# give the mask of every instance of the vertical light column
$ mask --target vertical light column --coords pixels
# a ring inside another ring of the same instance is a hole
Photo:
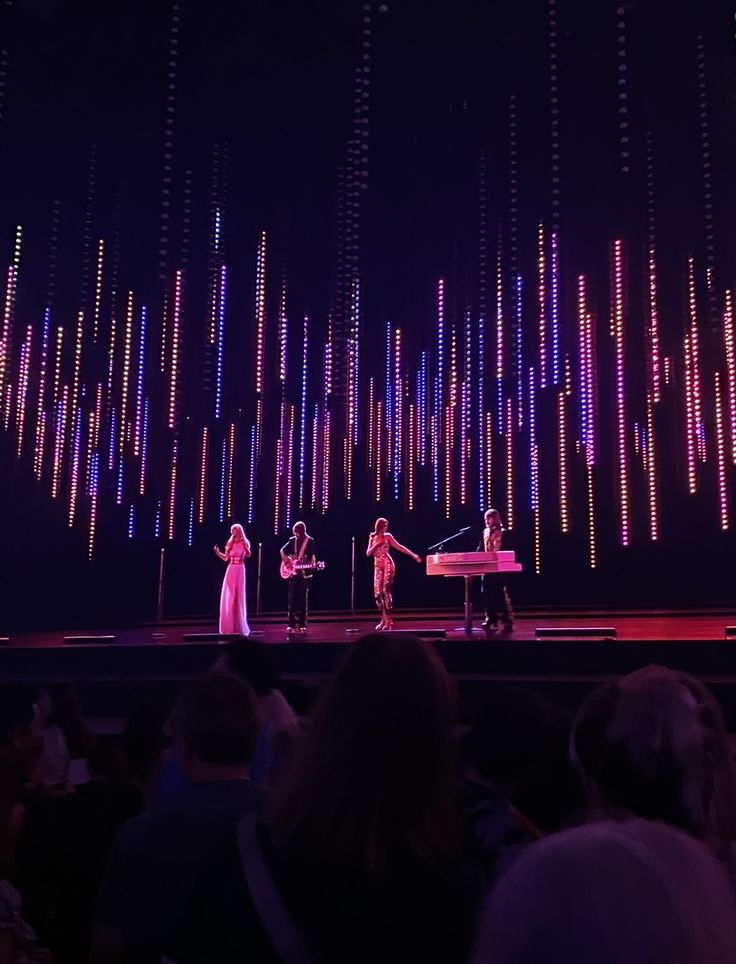
[[[623,259],[623,243],[619,240],[615,240],[612,247],[613,273],[613,308],[611,324],[615,348],[616,413],[618,477],[620,520],[620,539],[623,546],[630,545],[630,507],[627,440],[625,364],[625,337]]]
[[[536,405],[536,389],[534,368],[530,367],[528,371],[528,395],[529,429],[530,507],[533,525],[533,548],[534,570],[537,575],[541,573],[541,542],[539,492],[539,467],[538,460],[539,456],[537,436]]]
[[[726,364],[726,380],[728,396],[729,421],[731,445],[731,460],[736,465],[736,347],[734,339],[734,312],[733,293],[730,289],[725,292],[725,307],[723,319],[723,330]]]
[[[300,436],[299,459],[299,504],[300,510],[304,507],[306,460],[306,433],[307,411],[308,371],[309,319],[305,316],[303,324],[302,363],[301,397],[300,404]]]
[[[514,415],[513,408],[513,399],[509,398],[506,401],[506,437],[505,441],[506,453],[506,480],[507,496],[506,515],[507,527],[510,531],[515,526],[514,470],[513,454],[514,456],[513,441]]]
[[[177,402],[179,367],[181,312],[182,302],[183,274],[181,270],[176,270],[172,320],[171,343],[171,354],[169,382],[168,428],[174,430],[177,424]]]
[[[205,425],[202,430],[200,453],[199,482],[197,505],[197,521],[200,525],[204,523],[205,515],[207,484],[208,457],[209,441],[209,433],[208,426]]]
[[[538,287],[538,346],[539,354],[540,388],[546,387],[547,381],[547,309],[545,236],[543,225],[540,221],[537,232],[537,265]]]
[[[719,503],[719,513],[720,527],[722,531],[727,531],[730,525],[726,446],[726,438],[721,381],[721,374],[716,370],[714,377],[715,412],[716,430],[717,472]]]

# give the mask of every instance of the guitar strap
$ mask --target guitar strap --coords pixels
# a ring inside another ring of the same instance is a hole
[[[305,536],[304,540],[300,549],[299,550],[296,558],[296,562],[299,563],[302,561],[307,546],[309,541],[309,537]],[[295,545],[296,543],[296,536],[295,538]]]

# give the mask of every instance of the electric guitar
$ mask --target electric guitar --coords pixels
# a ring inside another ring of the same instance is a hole
[[[326,564],[322,561],[316,562],[297,562],[294,557],[289,557],[288,561],[282,560],[280,564],[280,572],[281,578],[287,580],[299,573],[305,574],[305,575],[324,570]]]

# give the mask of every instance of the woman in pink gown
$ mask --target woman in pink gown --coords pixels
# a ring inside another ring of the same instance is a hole
[[[225,634],[239,634],[247,636],[250,632],[247,619],[245,568],[245,560],[251,556],[251,546],[240,524],[234,524],[231,528],[231,535],[223,553],[216,544],[214,550],[217,557],[228,563],[222,587],[220,605],[219,632]]]

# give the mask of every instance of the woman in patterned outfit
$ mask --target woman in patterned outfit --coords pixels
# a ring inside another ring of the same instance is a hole
[[[366,555],[374,558],[374,597],[382,619],[376,627],[377,630],[390,630],[393,625],[392,615],[393,603],[392,588],[395,575],[395,565],[389,550],[393,548],[413,558],[417,563],[421,563],[421,557],[406,547],[397,542],[388,530],[388,520],[384,518],[378,518],[374,526],[374,530],[369,537],[368,549]]]

